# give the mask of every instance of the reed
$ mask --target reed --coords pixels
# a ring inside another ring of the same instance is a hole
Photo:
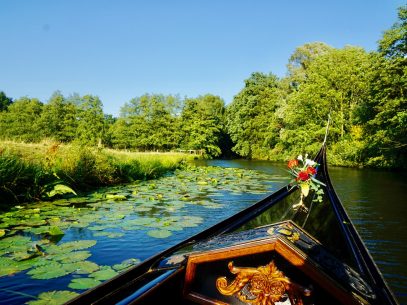
[[[34,144],[29,144],[13,142],[0,142],[0,204],[7,205],[44,198],[52,187],[58,184],[66,185],[77,191],[85,191],[95,187],[113,185],[135,181],[156,178],[183,165],[187,161],[193,156],[179,153],[141,153],[71,145],[65,145],[50,141]]]

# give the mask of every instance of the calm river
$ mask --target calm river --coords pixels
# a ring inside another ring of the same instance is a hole
[[[284,164],[259,161],[227,160],[196,161],[201,167],[152,181],[98,190],[86,196],[69,200],[59,200],[53,203],[38,203],[25,207],[18,207],[6,214],[0,214],[0,228],[6,235],[0,238],[0,304],[14,305],[21,304],[49,304],[46,292],[57,290],[61,293],[79,293],[115,275],[130,266],[200,231],[241,210],[283,186],[289,179]],[[365,169],[330,168],[330,175],[337,192],[366,245],[401,304],[407,305],[407,195],[407,174]],[[63,231],[64,235],[58,235],[58,230]]]

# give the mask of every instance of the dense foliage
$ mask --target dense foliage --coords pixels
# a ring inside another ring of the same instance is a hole
[[[236,95],[233,101],[227,108],[227,125],[230,136],[235,145],[232,149],[240,156],[251,158],[262,158],[267,157],[270,152],[270,148],[277,144],[279,135],[278,130],[279,126],[276,111],[278,107],[279,99],[278,78],[273,75],[267,75],[260,73],[253,73],[251,77],[245,81],[245,87],[240,93]]]
[[[228,131],[234,142],[233,150],[242,156],[254,158],[277,160],[285,159],[302,152],[315,153],[324,139],[326,125],[329,113],[332,119],[329,135],[330,149],[330,163],[351,166],[367,166],[391,168],[407,168],[407,103],[405,90],[407,77],[407,6],[399,8],[399,20],[383,36],[379,43],[378,52],[368,53],[359,47],[347,46],[341,49],[336,49],[319,42],[306,44],[297,48],[289,60],[287,77],[278,80],[270,76],[254,73],[246,82],[245,86],[227,108]]]
[[[407,104],[406,100],[407,60],[407,5],[399,9],[397,22],[386,32],[378,43],[378,51],[370,53],[359,47],[349,46],[339,49],[331,47],[321,42],[308,43],[298,47],[289,58],[287,76],[281,79],[272,74],[254,72],[246,80],[242,89],[227,106],[220,97],[208,94],[194,98],[155,94],[147,94],[132,99],[122,107],[120,116],[116,118],[104,114],[101,99],[92,95],[64,97],[59,91],[53,94],[46,104],[34,98],[24,97],[15,100],[0,91],[0,138],[6,139],[37,142],[45,138],[51,138],[58,141],[142,151],[195,150],[211,157],[218,157],[232,151],[239,156],[258,159],[285,160],[301,152],[315,153],[323,140],[329,113],[332,120],[329,136],[331,163],[340,165],[407,168]]]

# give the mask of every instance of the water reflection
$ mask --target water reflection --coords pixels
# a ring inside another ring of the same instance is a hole
[[[401,304],[407,304],[407,198],[405,194],[407,187],[407,174],[367,169],[330,168],[331,177],[335,188],[353,222],[382,273],[395,293]]]

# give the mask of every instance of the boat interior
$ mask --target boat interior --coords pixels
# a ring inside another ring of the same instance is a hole
[[[163,298],[177,304],[243,304],[266,305],[282,304],[287,305],[316,304],[369,304],[372,293],[368,284],[360,277],[358,273],[331,254],[315,239],[291,221],[276,223],[251,230],[222,235],[196,244],[190,249],[184,249],[162,261],[156,270],[157,280],[161,284],[144,292],[136,291],[137,299],[131,303],[131,295],[123,304],[158,304]]]

